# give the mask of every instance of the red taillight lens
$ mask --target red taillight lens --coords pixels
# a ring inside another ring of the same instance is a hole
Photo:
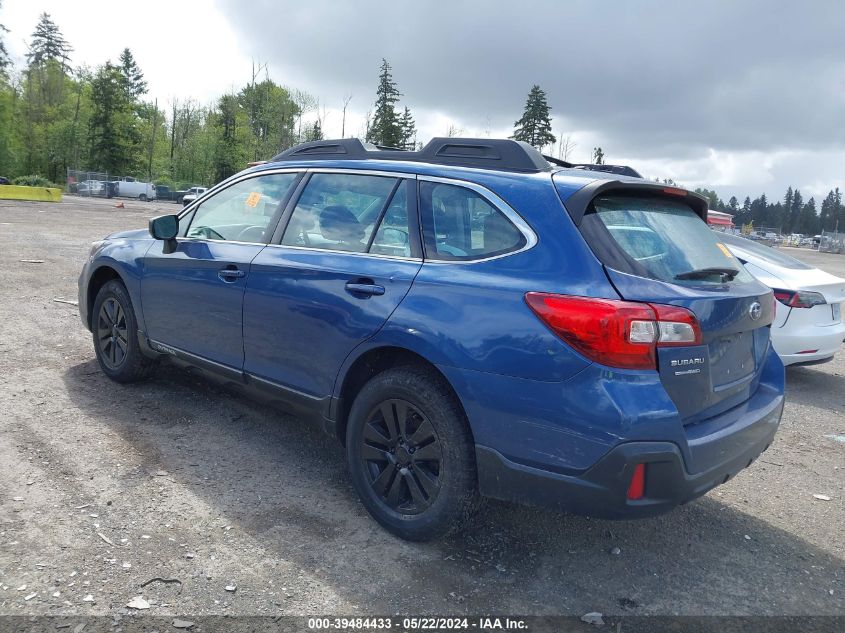
[[[701,331],[697,320],[691,312],[679,307],[616,300],[530,292],[525,295],[526,303],[549,328],[584,356],[599,363],[613,367],[632,369],[656,369],[656,346],[698,345],[701,341]]]
[[[778,289],[774,289],[774,295],[776,300],[789,307],[796,308],[811,308],[817,305],[821,305],[826,303],[824,296],[818,292],[806,291],[794,291]]]
[[[639,342],[636,336],[644,336],[638,323],[653,323],[655,318],[653,310],[646,304],[613,300],[538,293],[527,293],[525,299],[529,306],[546,325],[573,347],[587,357],[603,364],[624,368],[655,368],[654,333],[652,329],[650,340]],[[635,340],[630,341],[631,323],[635,322]]]
[[[645,480],[645,464],[641,463],[635,467],[627,493],[627,498],[630,500],[638,500],[644,498]]]

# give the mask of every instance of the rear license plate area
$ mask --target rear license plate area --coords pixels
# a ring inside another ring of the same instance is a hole
[[[742,332],[733,334],[720,336],[710,342],[709,347],[711,380],[714,388],[733,383],[754,373],[756,367],[754,351],[754,339],[753,332]]]

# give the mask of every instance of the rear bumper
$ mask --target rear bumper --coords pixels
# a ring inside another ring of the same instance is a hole
[[[799,363],[805,363],[831,359],[835,353],[840,350],[845,339],[845,322],[832,325],[822,326],[811,325],[799,328],[791,327],[788,321],[785,327],[778,329],[772,328],[772,340],[773,346],[784,364],[789,365]],[[811,350],[816,350],[810,353],[803,353]]]
[[[727,481],[752,463],[771,443],[778,427],[783,408],[783,396],[777,395],[766,408],[750,411],[734,419],[730,425],[690,443],[691,462],[695,465],[688,464],[678,446],[673,442],[635,441],[619,444],[581,475],[565,475],[512,462],[492,448],[476,445],[476,456],[481,494],[489,497],[554,508],[578,514],[613,519],[623,519],[654,516],[701,496],[716,486]],[[627,490],[635,467],[641,463],[646,464],[645,497],[639,500],[627,500]]]

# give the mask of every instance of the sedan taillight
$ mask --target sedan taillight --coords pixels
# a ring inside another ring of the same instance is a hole
[[[782,304],[792,308],[811,308],[817,305],[821,305],[827,303],[824,297],[821,293],[810,291],[795,291],[778,289],[774,289],[774,296]]]

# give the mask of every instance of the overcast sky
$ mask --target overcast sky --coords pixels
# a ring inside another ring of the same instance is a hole
[[[451,125],[469,135],[508,136],[521,113],[527,92],[535,82],[548,93],[556,136],[570,136],[575,146],[569,160],[589,161],[593,146],[601,145],[609,162],[630,164],[649,177],[669,177],[689,187],[713,187],[722,195],[781,197],[788,184],[818,198],[835,186],[845,187],[845,3],[838,1],[725,0],[708,2],[579,0],[431,0],[220,0],[216,2],[92,0],[4,0],[0,20],[12,31],[5,36],[12,53],[21,58],[40,11],[48,11],[75,49],[72,63],[94,66],[116,57],[125,45],[132,49],[160,105],[175,97],[211,102],[223,92],[239,89],[249,78],[252,62],[266,64],[274,81],[311,92],[326,110],[324,129],[331,137],[340,135],[342,98],[352,95],[347,116],[347,135],[361,133],[366,111],[372,107],[381,57],[388,58],[406,104],[417,119],[420,140],[445,135]]]

